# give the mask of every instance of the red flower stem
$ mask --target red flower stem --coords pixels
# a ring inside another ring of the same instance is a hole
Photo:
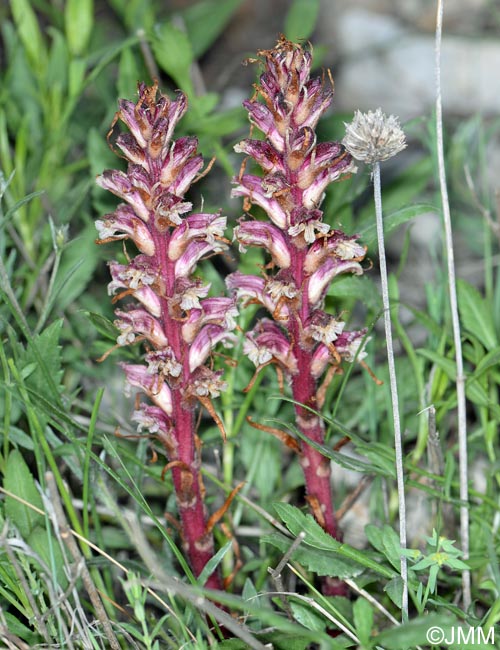
[[[181,531],[184,549],[194,573],[198,577],[207,563],[214,556],[214,545],[212,532],[206,533],[207,520],[202,491],[202,482],[200,470],[200,454],[195,443],[196,437],[194,411],[183,407],[181,391],[173,389],[173,420],[175,424],[174,436],[177,443],[177,457],[170,460],[179,461],[179,465],[172,468],[173,481],[181,524]],[[162,320],[165,332],[177,359],[182,359],[184,367],[184,376],[189,376],[188,357],[189,349],[180,335],[179,323],[169,314],[169,300],[163,299],[162,304]],[[166,278],[167,283],[166,288],[167,294],[174,295],[175,287],[172,280],[174,276],[174,265],[168,258],[169,234],[159,237],[155,234],[155,242],[158,252],[158,259],[163,271],[162,277]],[[222,584],[218,572],[213,572],[206,581],[205,586],[212,589],[222,589]]]
[[[195,445],[194,422],[194,413],[183,408],[177,399],[174,403],[174,408],[176,427],[176,437],[178,444],[178,459],[183,465],[172,469],[173,480],[182,527],[182,534],[185,551],[195,575],[199,576],[206,564],[214,556],[214,546],[212,533],[206,533],[206,514],[202,498],[201,477],[199,469],[200,459]],[[212,589],[223,589],[218,572],[213,572],[204,585]]]

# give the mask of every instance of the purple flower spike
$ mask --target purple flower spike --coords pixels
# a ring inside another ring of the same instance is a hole
[[[199,402],[222,425],[211,402],[225,386],[220,372],[212,369],[212,351],[219,342],[231,343],[237,315],[234,299],[226,297],[207,297],[210,286],[193,276],[198,261],[226,249],[228,241],[223,237],[227,219],[219,214],[188,214],[193,206],[184,195],[202,171],[203,159],[197,152],[198,140],[193,137],[172,138],[177,123],[187,110],[187,98],[180,92],[174,101],[160,93],[156,84],[151,87],[140,84],[138,102],[121,101],[117,116],[130,130],[118,136],[116,143],[128,163],[127,172],[109,170],[98,177],[97,183],[123,200],[116,210],[96,223],[100,243],[129,239],[141,253],[126,263],[110,262],[111,280],[108,289],[115,302],[126,297],[131,301],[124,309],[116,310],[119,347],[146,340],[145,364],[121,364],[127,379],[127,384],[142,391],[153,404],[142,403],[133,415],[139,430],[147,430],[163,443],[172,472],[185,551],[197,577],[214,554],[214,543],[203,499],[204,491],[200,471],[200,451],[196,436],[196,407]],[[223,588],[216,571],[206,580],[207,587]]]
[[[263,139],[243,139],[234,149],[245,154],[261,167],[262,175],[243,174],[235,180],[234,196],[243,196],[245,212],[255,205],[267,212],[269,221],[242,220],[233,232],[243,253],[250,246],[262,247],[269,253],[272,263],[265,266],[266,277],[233,273],[227,280],[227,286],[241,299],[265,306],[274,320],[262,319],[246,337],[244,351],[258,368],[273,362],[289,380],[296,405],[297,425],[305,437],[320,445],[324,445],[324,424],[314,412],[321,408],[327,384],[342,362],[363,358],[363,351],[359,349],[365,333],[345,331],[345,322],[323,310],[325,296],[336,275],[348,273],[358,275],[363,273],[361,263],[366,251],[356,240],[324,222],[321,207],[327,185],[357,170],[352,157],[339,142],[318,143],[315,129],[318,121],[332,101],[332,92],[321,79],[310,79],[311,54],[282,37],[274,49],[260,52],[263,69],[255,98],[244,102],[251,123],[263,133]],[[315,517],[322,527],[335,538],[341,539],[333,508],[330,481],[330,462],[316,449],[300,439],[299,444],[300,462],[304,472],[308,501]],[[325,582],[323,589],[326,594],[345,593],[345,585]]]

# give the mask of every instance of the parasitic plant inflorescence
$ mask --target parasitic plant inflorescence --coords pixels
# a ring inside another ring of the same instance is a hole
[[[186,96],[179,92],[174,100],[159,92],[156,84],[150,87],[140,83],[138,102],[120,100],[117,116],[129,129],[117,137],[116,144],[127,163],[127,171],[108,170],[98,177],[97,183],[123,200],[114,212],[96,223],[99,234],[98,243],[127,239],[134,243],[139,253],[125,264],[110,262],[111,280],[109,290],[114,302],[128,296],[128,305],[116,310],[119,347],[144,341],[144,364],[122,363],[128,384],[146,394],[151,403],[142,403],[132,416],[139,430],[147,430],[161,441],[167,455],[175,489],[184,547],[194,573],[198,576],[214,553],[212,530],[214,518],[208,519],[204,503],[204,490],[200,472],[200,442],[196,434],[196,406],[201,403],[223,428],[211,402],[224,388],[222,373],[213,368],[211,352],[218,342],[230,344],[234,335],[236,309],[233,299],[226,297],[208,297],[209,285],[193,275],[198,261],[223,250],[228,246],[224,237],[226,218],[219,214],[191,213],[192,204],[184,198],[191,185],[202,177],[203,159],[197,152],[198,143],[196,137],[182,137],[173,141],[174,128],[188,108]],[[207,579],[207,587],[222,587],[216,572]]]
[[[321,207],[327,185],[355,171],[354,160],[339,142],[317,142],[316,125],[331,103],[333,93],[320,78],[310,78],[311,53],[281,37],[273,50],[259,52],[264,70],[253,99],[243,102],[253,126],[263,133],[263,139],[245,139],[234,148],[252,159],[263,169],[261,176],[243,172],[237,179],[232,195],[245,197],[244,208],[247,213],[252,205],[259,206],[267,214],[268,220],[244,217],[234,231],[242,252],[252,245],[266,249],[272,259],[263,276],[244,275],[237,271],[228,277],[227,284],[242,299],[263,305],[271,317],[261,318],[251,332],[247,333],[244,350],[259,370],[269,364],[276,364],[279,374],[289,377],[295,404],[297,426],[303,437],[321,445],[325,436],[324,424],[317,412],[322,407],[326,388],[343,361],[363,360],[365,331],[348,331],[340,314],[328,314],[324,308],[325,296],[332,281],[341,274],[361,274],[365,248],[357,242],[356,236],[350,236],[324,222]],[[332,502],[330,461],[316,448],[303,440],[291,446],[298,452],[305,479],[308,502],[315,517],[322,527],[336,539],[341,539]],[[342,593],[343,588],[332,583],[324,589],[325,593]]]

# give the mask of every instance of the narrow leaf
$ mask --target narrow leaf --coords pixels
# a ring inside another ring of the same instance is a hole
[[[93,0],[67,0],[65,7],[64,17],[65,21],[65,30],[70,51],[75,56],[81,56],[86,50],[93,29],[94,13]]]
[[[484,345],[487,350],[492,350],[498,343],[494,325],[491,307],[481,295],[477,289],[460,278],[457,282],[458,300],[460,315],[464,329],[472,334]]]

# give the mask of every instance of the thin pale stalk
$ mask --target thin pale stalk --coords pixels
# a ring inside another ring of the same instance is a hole
[[[406,548],[406,512],[403,461],[402,439],[400,421],[399,403],[392,334],[392,327],[384,237],[380,172],[380,164],[376,161],[373,165],[373,178],[377,233],[379,252],[379,258],[386,341],[392,408],[396,465],[399,513],[399,526],[400,544],[402,549]],[[407,558],[402,555],[400,559],[401,575],[403,582],[402,609],[402,619],[404,623],[408,618],[408,589]]]
[[[441,85],[441,52],[443,9],[443,0],[438,0],[437,7],[435,51],[436,97],[436,141],[439,178],[446,246],[448,280],[450,305],[455,351],[459,460],[460,496],[461,503],[460,516],[461,543],[464,561],[468,560],[469,555],[468,464],[465,380],[463,364],[460,323],[458,307],[455,271],[453,240],[450,209],[447,186],[444,154]],[[463,603],[465,611],[471,606],[471,576],[469,570],[463,570],[462,575]]]

